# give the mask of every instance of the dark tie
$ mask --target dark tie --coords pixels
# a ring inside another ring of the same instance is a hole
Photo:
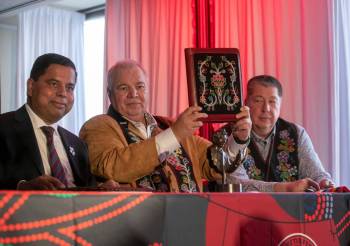
[[[41,128],[46,137],[47,141],[48,156],[48,160],[51,168],[52,176],[60,180],[63,184],[67,186],[67,181],[63,167],[56,150],[53,142],[53,138],[54,128],[47,126],[42,126]]]

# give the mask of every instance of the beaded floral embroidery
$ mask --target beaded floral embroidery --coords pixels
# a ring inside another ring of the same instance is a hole
[[[280,141],[277,147],[278,152],[277,155],[278,164],[276,168],[276,174],[284,181],[293,181],[297,180],[298,170],[296,166],[289,163],[290,155],[290,154],[296,150],[295,148],[295,144],[294,140],[290,137],[288,130],[284,130],[279,133],[280,139]]]
[[[181,147],[177,149],[167,157],[166,161],[173,170],[174,168],[174,173],[178,181],[179,185],[179,190],[183,192],[197,192],[198,190],[196,182],[194,180],[192,166],[192,164],[186,154]],[[159,169],[154,171],[149,175],[147,175],[137,180],[137,184],[142,187],[154,190],[161,191],[166,191],[168,188],[165,182],[162,178],[162,171],[160,167]],[[145,114],[146,123],[151,126],[151,132],[156,129],[157,124],[154,118],[149,114]],[[129,132],[130,137],[133,142],[138,142],[142,140],[137,136],[131,132]]]
[[[279,134],[279,143],[277,146],[277,164],[274,170],[276,177],[279,177],[280,181],[293,181],[297,180],[298,174],[298,167],[290,162],[293,158],[291,158],[291,154],[296,151],[296,146],[294,139],[290,137],[290,133],[286,130],[282,130]],[[248,175],[251,179],[260,180],[264,180],[264,176],[262,171],[255,164],[254,158],[250,154],[251,152],[248,148],[248,155],[244,163],[244,166],[246,170]]]
[[[259,180],[263,180],[263,178],[262,173],[260,169],[256,167],[254,159],[250,154],[250,150],[248,148],[248,153],[243,165],[244,165],[245,168],[247,172],[247,175],[252,179]]]
[[[166,160],[168,164],[172,166],[177,172],[175,172],[179,182],[179,189],[184,192],[194,192],[198,191],[197,186],[192,177],[192,167],[191,163],[185,154],[184,152],[183,154],[182,148],[178,148],[178,149],[168,156],[167,160]]]

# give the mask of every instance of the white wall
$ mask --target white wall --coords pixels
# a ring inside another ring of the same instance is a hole
[[[0,90],[0,97],[1,113],[11,111],[16,109],[15,96],[12,91],[15,91],[16,81],[17,55],[17,27],[10,25],[0,24],[0,81],[1,85]]]

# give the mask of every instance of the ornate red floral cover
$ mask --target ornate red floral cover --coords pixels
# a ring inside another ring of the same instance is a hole
[[[202,121],[211,122],[227,122],[235,119],[235,115],[239,112],[242,105],[242,96],[241,73],[239,52],[238,49],[232,48],[215,48],[211,49],[197,48],[187,48],[185,51],[186,65],[188,88],[189,104],[201,106],[203,111],[210,116]]]

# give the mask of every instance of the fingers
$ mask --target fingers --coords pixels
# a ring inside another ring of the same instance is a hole
[[[284,182],[276,183],[274,187],[275,191],[290,192],[303,192],[307,191],[310,192],[314,192],[320,190],[318,183],[309,178],[306,178],[291,182]]]
[[[50,182],[50,187],[53,187],[53,189],[63,189],[67,187],[59,180],[58,179],[51,176],[47,176],[49,177],[48,180],[49,184]]]
[[[186,109],[185,110],[183,113],[183,114],[187,114],[189,115],[197,112],[201,112],[202,108],[199,106],[193,106],[189,107]]]
[[[41,186],[46,190],[52,190],[63,189],[67,187],[61,182],[61,181],[56,178],[52,176],[46,175],[45,175],[37,178],[37,185]]]
[[[233,131],[235,132],[244,131],[250,131],[251,127],[251,122],[249,121],[244,121],[246,120],[238,122],[234,125]]]
[[[106,181],[105,182],[100,184],[99,187],[101,187],[107,190],[112,190],[116,189],[120,187],[120,184],[117,182],[111,179],[110,179]]]
[[[320,188],[317,182],[316,182],[309,178],[303,178],[305,179],[298,180],[294,182],[291,182],[295,184],[294,190],[291,191],[306,192],[315,192],[319,190]]]
[[[232,125],[234,131],[236,131],[245,126],[246,127],[251,127],[251,122],[249,110],[249,107],[245,106],[244,106],[242,107],[241,108],[241,112],[236,115],[236,120]]]
[[[189,107],[191,108],[187,108],[182,114],[181,113],[177,121],[180,126],[185,130],[186,130],[186,128],[191,131],[200,127],[204,124],[198,119],[203,118],[207,115],[205,114],[200,112],[200,107]]]
[[[308,188],[311,188],[315,190],[316,191],[320,190],[320,188],[319,184],[311,179],[308,178],[307,180]]]
[[[333,182],[332,181],[327,179],[324,179],[320,181],[319,185],[321,189],[333,188],[335,186]]]
[[[66,188],[65,185],[56,178],[47,175],[43,175],[29,181],[23,182],[19,188],[19,189],[24,190],[53,190],[62,189]]]
[[[248,106],[243,106],[240,108],[240,112],[237,114],[236,115],[236,119],[238,120],[243,118],[250,117],[250,110]]]
[[[202,108],[198,106],[193,106],[188,108],[183,112],[182,116],[186,118],[191,121],[195,122],[196,123],[200,122],[201,124],[196,124],[202,126],[202,125],[202,123],[200,119],[209,117],[208,116],[206,113],[201,112]]]
[[[184,138],[189,136],[193,134],[197,129],[203,125],[203,122],[200,120],[209,116],[205,113],[201,112],[202,107],[195,106],[193,106],[188,108],[183,112],[181,113],[176,121],[171,127],[175,135],[180,142],[183,138]]]
[[[236,119],[237,119],[232,125],[232,132],[233,136],[237,138],[242,141],[246,141],[249,137],[252,125],[249,112],[249,107],[245,106],[244,106],[242,107],[241,108],[241,112],[236,115]]]

